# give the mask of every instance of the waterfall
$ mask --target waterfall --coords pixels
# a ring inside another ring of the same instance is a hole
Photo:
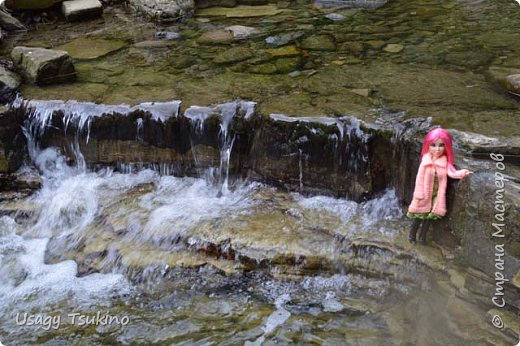
[[[18,97],[13,103],[13,107],[21,107],[27,109],[27,118],[24,124],[23,132],[27,139],[29,155],[33,162],[40,149],[39,142],[50,130],[62,131],[66,139],[72,129],[72,138],[68,144],[68,149],[75,159],[76,166],[81,172],[86,172],[86,162],[81,147],[83,143],[88,144],[91,138],[92,124],[96,118],[113,115],[127,116],[134,112],[144,112],[150,115],[151,120],[165,122],[171,117],[177,117],[181,101],[161,102],[154,103],[150,102],[142,103],[132,107],[125,105],[103,105],[90,102],[80,102],[73,100],[66,101],[54,100],[47,101],[35,100],[26,101]],[[144,141],[144,120],[139,117],[136,121],[136,140]]]
[[[219,123],[217,141],[220,153],[220,161],[218,171],[212,170],[206,172],[210,179],[215,180],[219,190],[218,196],[229,193],[229,175],[231,158],[236,135],[230,131],[236,117],[239,116],[246,120],[250,119],[254,111],[255,102],[235,101],[209,107],[191,106],[185,111],[184,116],[190,120],[192,125],[192,132],[190,135],[190,142],[195,165],[201,167],[201,163],[195,148],[198,143],[204,143],[208,140],[206,136],[214,136],[211,130],[206,131],[206,127],[212,118],[217,118]],[[213,176],[216,172],[217,176]]]

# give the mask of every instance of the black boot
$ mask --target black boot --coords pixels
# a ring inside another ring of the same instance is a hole
[[[430,226],[431,222],[431,220],[424,220],[419,233],[419,240],[420,244],[425,245],[427,245],[426,235]]]
[[[416,237],[417,231],[420,225],[422,220],[417,218],[413,221],[409,234],[408,239],[410,243],[414,244],[418,241],[416,241]]]

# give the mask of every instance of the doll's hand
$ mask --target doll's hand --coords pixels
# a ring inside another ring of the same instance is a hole
[[[465,177],[469,175],[474,173],[475,172],[465,169],[463,169],[464,174],[464,178]]]

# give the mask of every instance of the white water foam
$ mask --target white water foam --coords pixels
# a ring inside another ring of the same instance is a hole
[[[218,188],[201,179],[193,178],[178,178],[166,176],[160,178],[156,190],[141,197],[139,205],[150,212],[150,216],[142,231],[142,236],[154,239],[163,236],[176,236],[185,234],[192,228],[207,220],[218,218],[234,217],[242,213],[247,213],[254,202],[249,196],[249,192],[261,185],[259,184],[251,184],[238,188],[217,198]]]
[[[98,305],[108,305],[113,296],[117,296],[131,294],[132,290],[131,286],[122,274],[92,274],[81,278],[77,277],[77,264],[71,260],[64,261],[50,265],[44,264],[44,255],[48,238],[30,239],[25,239],[14,234],[0,236],[0,308],[1,314],[7,314],[14,309],[18,311],[28,311],[58,304],[65,300],[69,305],[88,306],[94,303]],[[6,223],[5,216],[1,223]]]
[[[361,203],[330,197],[322,196],[304,197],[296,193],[292,194],[299,206],[309,210],[322,211],[334,215],[341,221],[344,226],[348,225],[348,229],[350,233],[362,232],[366,232],[370,230],[376,231],[387,236],[394,236],[395,230],[390,235],[384,225],[380,225],[382,221],[397,221],[403,214],[394,190],[390,188],[380,196],[366,202]]]

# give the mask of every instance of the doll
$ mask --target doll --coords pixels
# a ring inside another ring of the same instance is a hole
[[[440,128],[436,128],[427,133],[423,144],[419,169],[417,173],[413,198],[408,210],[407,216],[414,219],[408,238],[411,243],[415,244],[417,231],[420,227],[419,238],[419,242],[424,245],[426,244],[426,234],[432,221],[442,218],[446,213],[446,197],[447,177],[455,179],[461,179],[474,172],[472,172],[466,169],[456,170],[453,165],[454,161],[451,136],[447,130]]]

